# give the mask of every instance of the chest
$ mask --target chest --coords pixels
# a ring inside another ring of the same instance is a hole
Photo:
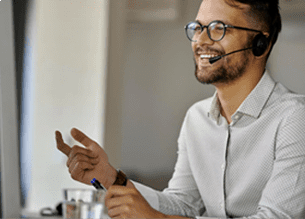
[[[276,149],[277,134],[279,123],[276,119],[270,120],[254,120],[242,118],[233,125],[216,125],[211,122],[206,122],[199,126],[189,134],[187,139],[189,163],[201,196],[207,207],[224,206],[228,207],[233,205],[237,206],[244,202],[251,203],[251,206],[256,206],[260,199],[262,192],[272,173]]]

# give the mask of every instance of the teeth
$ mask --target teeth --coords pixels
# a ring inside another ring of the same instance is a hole
[[[199,58],[204,59],[209,59],[213,57],[216,57],[218,55],[212,55],[204,54],[199,56],[201,57]]]

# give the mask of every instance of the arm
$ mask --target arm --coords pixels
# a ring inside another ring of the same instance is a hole
[[[105,203],[108,209],[108,213],[111,218],[186,218],[184,217],[175,215],[166,215],[152,208],[147,201],[136,188],[127,188],[120,186],[111,186],[106,195],[105,199]]]
[[[188,155],[185,146],[181,141],[184,139],[180,136],[179,140],[179,144],[178,158],[175,166],[175,170],[173,176],[169,182],[168,188],[167,188],[161,193],[157,193],[159,199],[160,205],[160,211],[169,214],[191,216],[201,215],[204,213],[205,209],[203,202],[196,183],[193,176],[192,171],[189,165]]]
[[[85,148],[77,146],[70,147],[69,145],[65,144],[59,131],[56,131],[56,136],[57,148],[68,157],[67,165],[72,178],[80,182],[90,185],[90,181],[94,178],[98,179],[108,190],[107,193],[106,203],[112,217],[118,215],[132,217],[142,215],[150,216],[154,218],[160,217],[163,218],[180,218],[176,215],[188,215],[188,213],[194,215],[190,209],[194,199],[198,199],[199,195],[189,169],[187,161],[187,156],[184,150],[180,152],[174,176],[175,177],[171,180],[173,188],[165,190],[163,193],[148,189],[141,185],[137,184],[138,189],[140,186],[143,194],[145,190],[147,196],[154,196],[154,200],[153,209],[151,206],[136,188],[132,181],[128,180],[126,187],[116,186],[111,187],[115,180],[117,174],[115,169],[109,164],[107,155],[103,149],[96,143],[79,130],[74,128],[70,131],[73,138],[85,146]],[[158,211],[160,204],[167,215]],[[176,194],[175,190],[179,188],[181,185],[183,189]],[[158,198],[161,198],[162,203],[158,203]],[[186,197],[186,201],[182,200]],[[196,197],[191,197],[195,194]]]
[[[134,216],[138,218],[179,218],[202,215],[204,209],[203,204],[191,171],[187,162],[187,152],[180,148],[177,164],[176,162],[175,172],[169,184],[169,187],[162,192],[156,191],[150,188],[144,186],[138,183],[134,184],[137,189],[125,189],[124,187],[116,186],[112,186],[107,192],[106,201],[106,205],[108,209],[108,213],[113,217],[120,217],[129,218]]]
[[[88,137],[78,129],[74,128],[71,131],[72,137],[86,147],[74,146],[72,148],[63,141],[61,133],[58,131],[55,132],[56,136],[57,148],[68,157],[67,164],[68,169],[70,174],[73,179],[86,184],[91,185],[90,181],[94,178],[100,181],[107,190],[115,181],[117,172],[114,167],[112,167],[108,161],[108,157],[104,150],[94,141]],[[129,180],[127,183],[127,187],[133,187],[132,183]]]
[[[250,218],[305,218],[305,131],[305,109],[301,108],[293,112],[284,120],[279,128],[276,146],[274,166],[272,174],[263,192],[256,214],[249,217]]]
[[[162,192],[156,191],[139,184],[135,183],[138,190],[134,189],[130,190],[115,186],[110,188],[107,193],[106,200],[106,205],[112,217],[134,217],[132,216],[143,218],[143,217],[150,218],[150,217],[157,218],[184,218],[180,216],[195,216],[202,215],[205,209],[195,181],[193,177],[191,169],[189,165],[188,155],[186,145],[184,141],[184,128],[182,128],[178,142],[179,149],[178,152],[178,159],[176,163],[174,175],[173,176],[169,183],[169,187]],[[154,206],[154,210],[149,206],[146,200],[150,201],[149,205]],[[143,196],[147,199],[145,200],[142,196]]]

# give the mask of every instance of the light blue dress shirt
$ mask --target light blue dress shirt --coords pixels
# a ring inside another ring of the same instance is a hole
[[[232,116],[232,123],[228,124],[226,120],[220,113],[217,93],[212,97],[194,104],[188,111],[183,123],[178,141],[178,157],[173,176],[167,188],[162,192],[153,190],[135,182],[137,188],[154,208],[166,214],[175,215],[203,217],[234,218],[242,217],[249,218],[273,218],[277,219],[292,218],[305,218],[305,96],[292,93],[281,84],[275,82],[266,70],[260,81]]]

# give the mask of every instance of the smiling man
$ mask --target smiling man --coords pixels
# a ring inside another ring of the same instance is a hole
[[[72,129],[71,135],[87,148],[76,147],[71,148],[63,142],[60,132],[56,132],[57,148],[68,156],[67,166],[73,179],[89,184],[91,179],[95,177],[107,188],[106,203],[110,217],[141,218],[217,217],[222,218],[305,218],[305,97],[291,92],[279,83],[274,82],[266,69],[267,59],[281,29],[281,20],[278,9],[278,0],[203,0],[195,20],[185,26],[186,34],[191,43],[194,54],[195,67],[195,75],[200,83],[214,85],[216,89],[214,96],[193,105],[188,111],[183,123],[178,141],[178,158],[173,176],[167,188],[162,192],[154,190],[127,179],[121,171],[117,171],[109,164],[107,155],[101,147],[77,129]]]

